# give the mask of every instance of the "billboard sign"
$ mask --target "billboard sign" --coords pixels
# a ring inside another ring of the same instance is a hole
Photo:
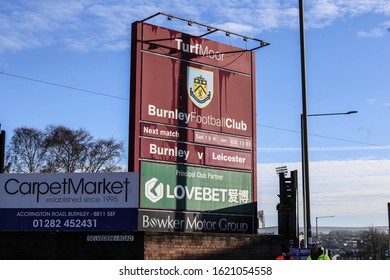
[[[236,172],[214,169],[177,165],[143,162],[141,173],[141,196],[140,208],[157,209],[164,209],[190,211],[208,211],[243,214],[250,214],[252,210],[251,205],[253,201],[251,186],[251,173]]]
[[[194,212],[172,211],[159,211],[142,209],[139,213],[139,229],[146,231],[178,232],[197,232],[230,233],[252,233],[253,229],[253,221],[251,215],[238,215],[218,214]]]
[[[88,230],[117,230],[136,229],[138,202],[138,185],[139,177],[137,173],[41,173],[37,174],[0,174],[0,229],[5,230],[63,230],[67,231]]]
[[[211,212],[215,215],[236,215],[257,220],[256,156],[255,77],[254,73],[255,57],[254,53],[240,48],[143,22],[134,22],[132,28],[132,63],[131,72],[129,170],[140,173],[140,211],[168,211],[185,213],[186,217],[192,217]],[[153,230],[139,221],[139,229]],[[248,228],[253,231],[254,222]]]

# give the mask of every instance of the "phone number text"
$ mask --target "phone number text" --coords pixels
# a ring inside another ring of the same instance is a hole
[[[97,220],[95,219],[68,219],[64,220],[56,219],[34,219],[32,222],[32,226],[35,228],[96,228],[97,226]]]

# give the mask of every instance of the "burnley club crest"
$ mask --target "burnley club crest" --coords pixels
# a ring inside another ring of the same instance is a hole
[[[200,108],[204,108],[211,102],[213,95],[213,72],[195,68],[191,67],[187,67],[187,88],[188,94],[190,98],[195,105]]]

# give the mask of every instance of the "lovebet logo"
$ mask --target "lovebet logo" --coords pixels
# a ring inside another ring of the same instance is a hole
[[[145,195],[151,202],[155,203],[162,199],[163,197],[163,184],[161,183],[156,186],[156,184],[158,181],[158,179],[156,178],[152,178],[145,183]]]
[[[164,198],[178,200],[184,200],[205,201],[218,202],[241,203],[247,203],[250,201],[249,194],[249,190],[234,189],[220,188],[216,188],[204,186],[186,186],[180,185],[172,186],[168,184],[165,185],[162,183],[157,184],[158,179],[154,177],[146,182],[144,186],[145,192],[144,190],[145,197],[155,204]]]

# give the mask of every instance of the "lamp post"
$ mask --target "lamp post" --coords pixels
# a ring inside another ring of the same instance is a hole
[[[4,173],[5,163],[5,142],[6,132],[3,130],[1,130],[1,123],[0,126],[0,173]]]
[[[312,243],[311,221],[310,204],[310,194],[309,171],[309,159],[308,138],[307,117],[329,116],[342,115],[348,115],[358,113],[358,111],[352,111],[332,113],[308,114],[301,114],[301,141],[302,163],[302,181],[303,203],[304,225],[304,238],[306,242],[306,246],[310,247]]]
[[[389,201],[387,205],[388,207],[388,220],[389,232],[388,230],[389,236],[389,252],[388,250],[389,254],[389,259],[390,257],[390,203]]]
[[[304,228],[304,235],[306,247],[310,247],[312,243],[310,204],[309,162],[308,139],[308,116],[317,116],[340,115],[350,114],[357,113],[357,111],[350,111],[343,113],[336,113],[316,114],[308,115],[307,110],[306,78],[305,48],[304,16],[304,0],[299,0],[299,18],[300,40],[301,75],[302,99],[301,130],[301,142],[302,164],[302,178],[303,200]]]
[[[333,215],[331,216],[324,216],[316,217],[316,240],[317,244],[319,242],[318,227],[318,219],[323,218],[332,218],[336,216]]]
[[[299,0],[299,17],[300,39],[301,74],[302,102],[301,127],[301,141],[302,163],[302,180],[303,198],[304,230],[304,236],[306,247],[310,247],[312,242],[311,237],[310,210],[309,185],[309,176],[308,153],[308,137],[307,118],[306,83],[306,77],[305,54],[305,43],[304,20],[304,5],[303,0]]]

